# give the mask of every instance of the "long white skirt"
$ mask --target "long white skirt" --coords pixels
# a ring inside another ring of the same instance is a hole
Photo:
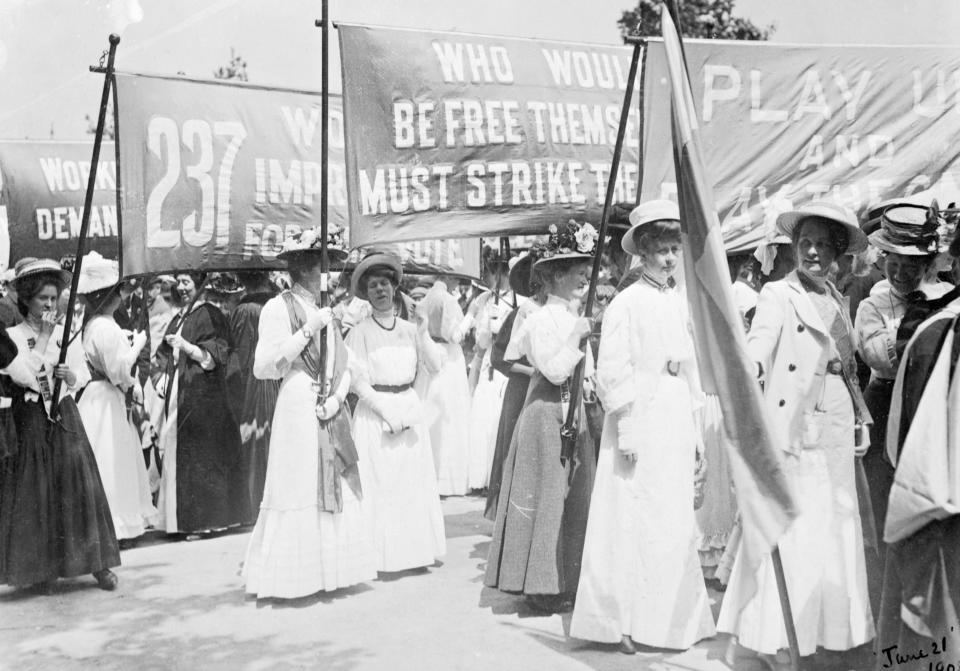
[[[88,383],[78,404],[78,409],[96,460],[118,539],[134,538],[144,534],[146,527],[157,522],[157,509],[152,505],[151,491],[139,436],[127,416],[124,393],[105,379]]]
[[[341,480],[343,508],[341,513],[321,511],[318,505],[318,425],[314,411],[315,397],[309,377],[301,371],[292,371],[284,381],[280,389],[273,420],[264,493],[257,521],[249,542],[242,574],[246,582],[246,591],[259,597],[295,598],[323,591],[331,591],[376,578],[377,563],[374,549],[372,507],[367,492],[371,463],[365,444],[358,442],[359,470],[364,497],[359,499],[345,482]]]
[[[433,565],[435,559],[445,555],[445,532],[430,444],[430,436],[422,423],[416,422],[414,427],[395,434],[384,431],[382,419],[362,399],[357,406],[354,417],[354,436],[358,448],[368,455],[368,467],[364,469],[364,498],[372,505],[373,529],[377,569],[386,573]],[[391,396],[402,417],[413,417],[422,412],[416,392],[411,389]]]
[[[800,513],[779,543],[790,602],[796,626],[801,656],[813,654],[818,646],[839,651],[859,646],[873,639],[875,632],[868,595],[863,542],[856,487],[853,435],[854,418],[852,402],[841,376],[827,375],[821,407],[825,411],[816,415],[819,422],[819,438],[797,457],[786,456],[785,470],[799,499]],[[757,578],[758,591],[753,595],[745,594],[744,584],[750,582],[742,552],[738,553],[719,616],[718,629],[738,636],[740,645],[758,652],[772,654],[788,645],[771,557],[764,557]]]
[[[470,407],[471,402],[462,348],[459,344],[440,343],[447,356],[441,372],[431,375],[421,374],[417,376],[416,389],[423,402],[426,423],[429,428],[438,490],[440,495],[463,495],[469,491]]]
[[[619,452],[616,418],[608,415],[605,421],[584,546],[583,565],[569,635],[599,642],[619,642],[624,634],[643,645],[684,650],[699,640],[716,634],[698,555],[698,534],[694,514],[694,475],[696,448],[691,402],[686,380],[665,375],[660,380],[654,408],[646,415],[653,422],[643,426],[637,463],[628,462]]]
[[[496,446],[496,441],[507,378],[499,372],[492,368],[490,361],[490,352],[488,349],[483,358],[477,385],[474,391],[470,414],[469,447],[469,489],[481,489],[488,487],[491,467]]]

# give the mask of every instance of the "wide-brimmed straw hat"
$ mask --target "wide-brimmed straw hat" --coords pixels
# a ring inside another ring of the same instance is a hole
[[[65,285],[70,284],[72,277],[71,273],[62,269],[59,263],[52,259],[40,259],[33,257],[26,257],[21,259],[15,264],[14,273],[14,280],[15,282],[34,275],[49,273],[58,275],[61,281]]]
[[[546,243],[540,247],[539,257],[534,261],[534,268],[555,262],[565,260],[591,260],[596,252],[599,233],[590,223],[579,223],[571,219],[566,223],[559,226],[552,224],[549,228],[549,237]]]
[[[777,217],[776,224],[777,230],[792,239],[794,230],[799,224],[808,219],[817,219],[824,220],[844,230],[848,238],[848,243],[845,250],[840,250],[840,254],[848,253],[853,254],[864,251],[868,245],[867,237],[858,224],[854,213],[845,207],[828,201],[813,201],[802,206],[798,209],[782,213]]]
[[[285,239],[281,251],[276,257],[281,260],[286,260],[304,255],[319,255],[322,251],[322,243],[320,226],[312,229],[307,229]],[[343,238],[343,228],[330,226],[328,230],[327,241],[327,249],[328,257],[331,262],[342,262],[346,260],[348,255]]]
[[[642,226],[659,221],[680,221],[680,214],[678,205],[672,201],[661,199],[644,202],[634,208],[629,215],[630,227],[621,240],[621,248],[630,255],[638,256],[640,252],[637,246],[637,233]]]
[[[869,239],[870,244],[885,252],[913,256],[932,256],[939,252],[939,219],[937,213],[929,208],[913,204],[900,204],[891,206],[884,210],[880,218],[880,229],[870,234]]]
[[[394,254],[383,252],[371,252],[358,262],[352,273],[351,280],[351,290],[354,296],[367,300],[367,293],[365,283],[362,282],[364,275],[373,268],[379,266],[386,266],[395,272],[398,284],[403,276],[403,269],[401,259]]]
[[[77,293],[82,295],[92,293],[116,286],[119,282],[119,266],[116,260],[107,259],[95,251],[91,251],[82,258],[77,288]]]
[[[525,252],[510,260],[509,280],[509,284],[512,291],[516,294],[525,297],[531,296],[535,291],[532,271],[536,255],[531,252]]]

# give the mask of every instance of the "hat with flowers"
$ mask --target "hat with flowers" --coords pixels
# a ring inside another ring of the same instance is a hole
[[[596,252],[599,238],[599,231],[590,223],[579,223],[572,219],[564,224],[559,225],[551,224],[549,228],[549,237],[545,244],[538,247],[538,257],[534,264],[535,268],[545,264],[567,259],[592,259]]]
[[[297,234],[286,238],[277,259],[286,260],[298,256],[308,254],[320,254],[322,247],[321,229],[319,226],[311,229],[306,229]],[[329,259],[334,262],[341,262],[347,259],[348,254],[343,234],[343,227],[329,226],[327,236],[327,250]]]

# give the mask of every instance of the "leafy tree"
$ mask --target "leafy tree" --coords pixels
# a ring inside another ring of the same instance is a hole
[[[775,29],[773,24],[762,29],[749,20],[733,15],[735,0],[679,0],[680,27],[684,37],[697,38],[743,40],[767,40]],[[662,2],[658,0],[640,0],[634,9],[624,11],[618,23],[622,35],[659,36],[661,32],[660,18]]]
[[[112,112],[112,108],[108,108],[108,112],[105,121],[103,138],[107,140],[115,140],[115,132],[114,121]],[[88,126],[86,132],[89,135],[96,135],[96,129],[97,119],[92,118],[90,115],[85,115],[85,120]],[[52,129],[51,131],[51,139],[53,136]]]
[[[235,52],[232,46],[230,52],[230,59],[227,65],[219,67],[213,74],[214,78],[227,80],[234,79],[245,82],[248,80],[246,68],[247,64],[245,60]]]

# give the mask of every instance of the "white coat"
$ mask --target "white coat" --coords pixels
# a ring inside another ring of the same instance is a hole
[[[796,454],[805,447],[815,447],[819,433],[814,410],[822,392],[827,362],[833,357],[829,331],[800,281],[797,271],[793,271],[782,280],[769,283],[761,290],[755,315],[749,335],[747,347],[752,359],[761,365],[765,402],[772,425],[774,444],[782,450]],[[846,311],[841,311],[850,333],[855,333]]]

